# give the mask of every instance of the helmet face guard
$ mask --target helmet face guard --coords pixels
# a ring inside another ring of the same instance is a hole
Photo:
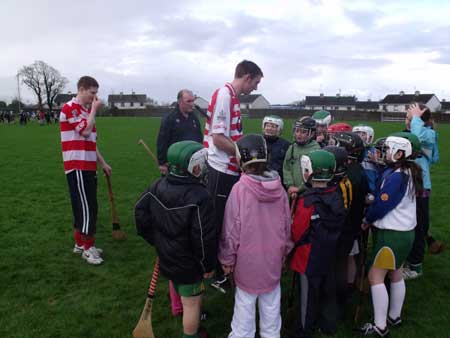
[[[350,132],[339,132],[332,135],[336,146],[345,148],[348,153],[348,158],[354,160],[361,162],[363,160],[364,150],[364,144],[362,140],[356,133]]]
[[[302,118],[295,122],[293,133],[294,131],[294,134],[295,142],[300,145],[304,145],[308,143],[315,138],[316,130],[316,124],[315,120],[308,116],[304,117],[302,117]],[[298,136],[304,136],[304,138],[300,139],[297,136],[298,132],[302,134]]]
[[[203,148],[194,153],[191,157],[189,161],[189,163],[187,169],[188,172],[195,177],[201,177],[207,174],[207,164],[208,149],[204,148]]]
[[[240,158],[241,165],[244,170],[246,166],[252,163],[256,163],[260,162],[265,163],[267,162],[267,148],[266,141],[262,135],[252,134],[248,134],[243,137],[236,142],[239,153],[237,157]]]
[[[192,158],[198,151],[204,150],[203,145],[197,142],[193,141],[182,141],[174,143],[170,146],[167,152],[167,160],[169,164],[169,170],[170,174],[177,176],[187,176],[194,171],[194,161],[199,165],[202,161],[202,157],[206,152],[201,153],[197,154],[193,161],[192,165],[190,166]]]
[[[385,140],[385,145],[387,149],[386,151],[389,151],[391,159],[389,160],[395,163],[398,161],[395,157],[396,154],[400,151],[402,151],[404,155],[403,159],[408,159],[412,154],[412,147],[411,143],[408,139],[396,136],[390,136]]]
[[[263,134],[266,135],[266,129],[265,131],[266,125],[266,123],[271,123],[277,126],[277,131],[276,136],[280,136],[282,132],[284,124],[282,118],[274,115],[272,115],[264,117],[262,124],[262,126]],[[274,136],[272,135],[267,135],[270,136]]]
[[[374,139],[374,130],[372,127],[365,125],[361,125],[353,127],[352,131],[358,134],[364,142],[366,145],[372,143]]]

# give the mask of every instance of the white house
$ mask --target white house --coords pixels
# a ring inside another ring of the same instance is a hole
[[[450,101],[443,100],[441,103],[441,112],[446,114],[450,114]]]
[[[198,106],[202,109],[207,110],[208,108],[209,102],[203,98],[198,96],[196,96],[195,99],[194,104]]]
[[[356,104],[356,110],[359,111],[372,111],[374,112],[379,110],[379,102],[375,101],[370,101],[370,100],[368,101],[357,101]]]
[[[240,108],[243,109],[268,109],[270,108],[270,104],[269,102],[263,95],[259,94],[250,94],[248,95],[240,95],[239,98],[241,105],[240,103]]]
[[[136,94],[133,92],[130,94],[124,94],[121,91],[119,95],[108,95],[108,106],[111,108],[117,107],[119,109],[144,109],[146,105],[147,97],[145,94]]]
[[[383,100],[379,102],[379,107],[380,111],[398,113],[406,113],[407,109],[408,109],[410,104],[414,102],[420,102],[424,104],[429,108],[431,112],[435,112],[441,110],[441,104],[438,98],[433,94],[421,94],[418,90],[413,94],[406,94],[402,91],[398,94],[390,94],[386,96]]]
[[[350,111],[356,109],[356,101],[357,101],[355,96],[341,96],[339,93],[335,96],[326,96],[322,93],[318,96],[306,96],[305,101],[305,109],[314,111],[321,110],[326,110],[328,111],[333,110],[337,110]]]

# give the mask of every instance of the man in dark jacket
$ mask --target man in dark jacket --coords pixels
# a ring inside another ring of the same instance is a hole
[[[212,277],[217,255],[217,239],[214,209],[208,191],[201,181],[202,175],[206,166],[206,151],[201,144],[191,141],[182,141],[169,146],[167,157],[169,165],[169,174],[159,179],[141,196],[135,207],[135,215],[138,234],[155,246],[159,257],[161,274],[173,282],[176,292],[180,295],[183,306],[183,321],[184,337],[199,337],[198,330],[200,315],[202,294],[204,290],[203,280]]]
[[[201,143],[203,139],[200,123],[197,117],[193,111],[194,103],[194,96],[192,92],[186,89],[184,89],[179,91],[177,98],[177,104],[175,110],[167,115],[162,119],[157,142],[157,154],[159,163],[159,167],[161,174],[165,175],[168,171],[167,154],[168,148],[174,143],[187,140],[193,141]]]

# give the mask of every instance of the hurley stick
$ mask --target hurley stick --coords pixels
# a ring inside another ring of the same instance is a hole
[[[154,297],[158,279],[159,275],[159,259],[157,256],[150,284],[147,295],[147,298],[142,312],[139,320],[132,334],[132,338],[153,338],[155,337],[153,332],[151,315],[153,299]]]
[[[148,153],[152,158],[156,164],[158,166],[159,166],[159,162],[157,158],[154,154],[142,139],[139,139],[138,144],[139,144],[143,145],[146,150]]]
[[[109,198],[111,210],[112,222],[112,236],[114,239],[121,240],[125,240],[127,237],[126,233],[122,231],[119,224],[119,220],[117,214],[115,206],[114,197],[112,189],[111,180],[110,176],[106,175],[106,177],[108,188]]]

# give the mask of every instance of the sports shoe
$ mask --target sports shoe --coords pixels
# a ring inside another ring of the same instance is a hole
[[[423,274],[422,272],[418,272],[414,270],[413,271],[410,267],[406,267],[404,268],[402,273],[404,281],[405,280],[411,280],[416,279],[422,276]]]
[[[99,265],[103,263],[103,259],[101,258],[99,253],[97,249],[95,247],[91,247],[87,250],[84,250],[81,257],[87,261],[87,263],[94,265]]]
[[[389,335],[389,331],[387,326],[383,331],[374,324],[370,323],[367,323],[360,327],[358,331],[359,331],[365,336],[385,337],[387,337]]]
[[[82,254],[84,250],[84,246],[83,245],[79,246],[76,244],[75,244],[73,249],[73,253],[78,254]],[[100,248],[95,248],[97,251],[100,256],[103,252],[104,251]]]
[[[75,244],[73,249],[73,253],[77,254],[81,254],[83,253],[84,249],[83,245],[79,246],[76,244]]]
[[[402,321],[400,317],[398,317],[394,319],[393,319],[389,316],[387,316],[387,320],[388,324],[392,327],[399,327],[401,325]]]
[[[210,285],[217,290],[224,294],[226,294],[228,289],[229,291],[231,287],[230,282],[227,276],[223,276],[222,279],[217,279],[212,283]]]

